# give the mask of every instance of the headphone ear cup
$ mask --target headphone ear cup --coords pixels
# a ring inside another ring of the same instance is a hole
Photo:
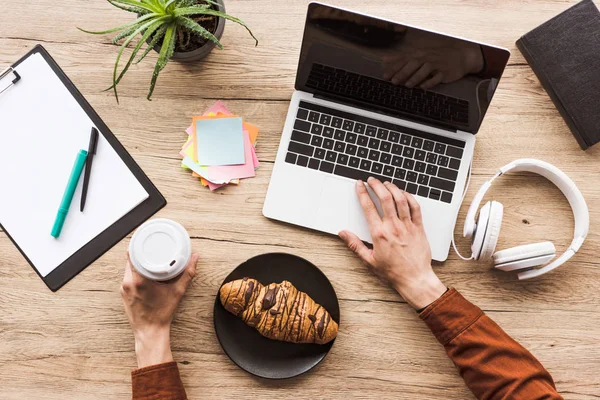
[[[491,259],[496,247],[498,240],[503,217],[503,205],[496,201],[492,201],[485,204],[490,208],[487,214],[487,224],[485,224],[485,229],[483,233],[483,238],[479,253],[476,259],[479,260],[487,260]],[[480,219],[486,215],[480,215]]]
[[[519,246],[497,252],[493,255],[495,268],[505,271],[509,271],[518,270],[526,268],[530,268],[545,264],[554,258],[556,254],[556,250],[552,242],[539,242],[541,243],[536,243]]]

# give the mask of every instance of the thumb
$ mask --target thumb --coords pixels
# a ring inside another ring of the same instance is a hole
[[[350,250],[356,254],[364,263],[368,265],[372,265],[373,263],[372,251],[353,233],[345,230],[339,232],[339,236],[344,242]]]
[[[194,253],[191,257],[190,260],[180,278],[177,282],[177,285],[181,287],[185,293],[185,291],[190,283],[195,276],[196,275],[197,263],[199,259],[199,255]]]

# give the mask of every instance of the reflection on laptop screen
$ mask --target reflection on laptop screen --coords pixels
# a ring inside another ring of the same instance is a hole
[[[296,89],[348,103],[359,107],[418,121],[441,127],[476,133],[487,110],[510,54],[505,50],[351,12],[316,3],[310,3],[296,81]]]

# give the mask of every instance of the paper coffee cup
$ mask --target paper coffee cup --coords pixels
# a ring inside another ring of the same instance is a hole
[[[191,257],[191,241],[189,235],[183,226],[172,220],[159,218],[147,221],[137,229],[130,242],[129,248],[130,258],[133,266],[140,274],[149,279],[157,281],[165,281],[178,276],[184,271]]]

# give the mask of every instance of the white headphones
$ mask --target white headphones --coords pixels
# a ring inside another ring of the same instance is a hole
[[[520,159],[512,162],[499,169],[492,179],[484,183],[475,196],[468,210],[463,231],[464,237],[472,238],[472,258],[476,260],[488,260],[493,257],[495,268],[507,271],[519,270],[518,278],[522,280],[539,276],[553,270],[567,261],[579,250],[587,235],[589,228],[589,214],[587,205],[583,196],[572,180],[564,173],[556,167],[546,162],[534,159]],[[476,224],[475,216],[485,194],[494,180],[511,171],[515,172],[522,171],[531,172],[543,176],[560,189],[567,199],[573,212],[575,221],[574,228],[574,238],[566,252],[551,263],[545,265],[555,257],[556,251],[552,242],[535,243],[519,246],[496,252],[495,250],[499,235],[503,216],[503,205],[496,201],[489,201],[481,208]],[[539,268],[533,268],[541,265],[545,266]]]

